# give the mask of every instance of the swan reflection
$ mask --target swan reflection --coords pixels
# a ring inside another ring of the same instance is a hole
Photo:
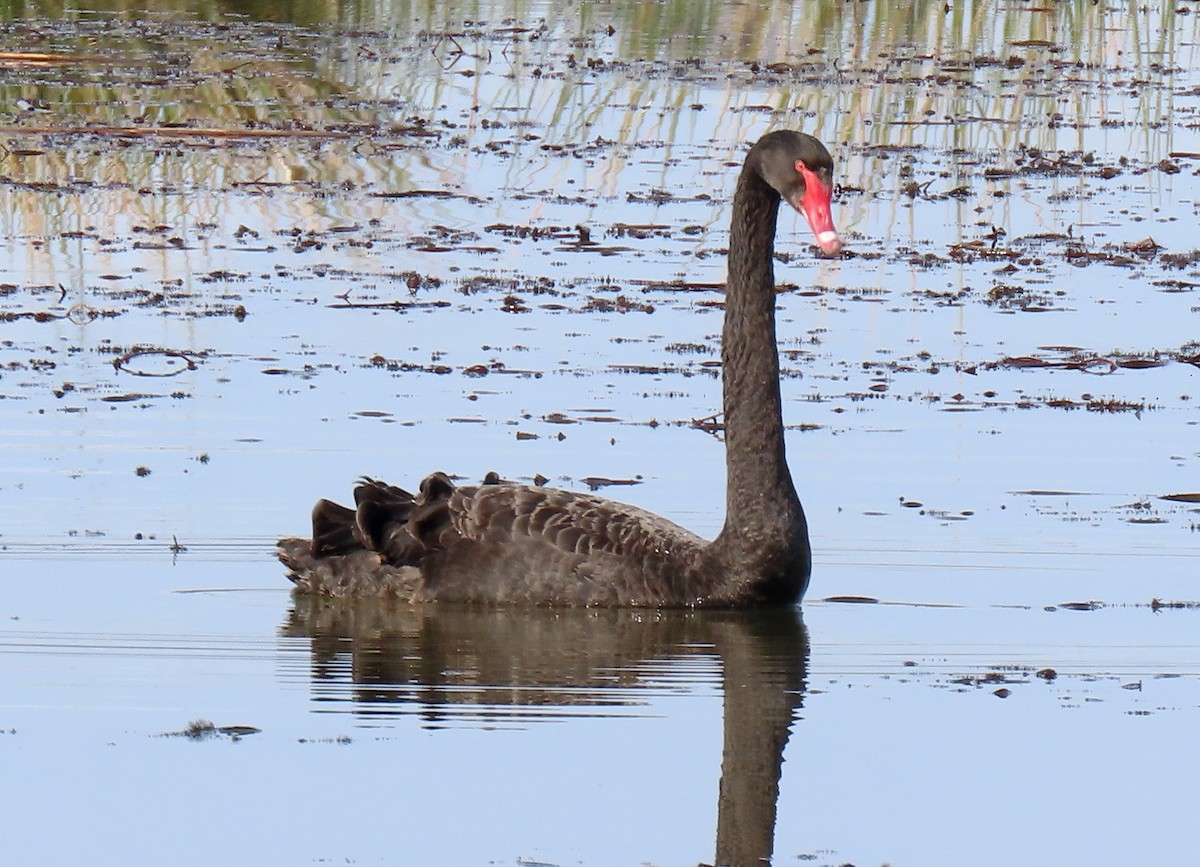
[[[771,858],[784,748],[805,695],[809,647],[808,634],[799,610],[709,611],[565,610],[392,605],[366,600],[297,597],[281,630],[285,636],[309,638],[311,645],[311,684],[314,701],[346,704],[358,717],[378,723],[382,717],[417,714],[425,727],[536,724],[535,720],[639,715],[655,695],[719,685],[723,694],[723,744],[718,802],[716,864],[764,864]]]

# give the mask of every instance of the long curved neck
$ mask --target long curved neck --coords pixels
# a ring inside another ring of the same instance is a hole
[[[773,251],[780,196],[750,169],[742,171],[734,199],[721,351],[728,482],[727,491],[727,530],[732,529],[728,522],[736,516],[755,526],[776,520],[779,500],[796,497],[785,458],[778,355],[776,338]]]
[[[786,461],[776,337],[773,250],[780,196],[748,165],[740,176],[733,205],[721,354],[727,463],[727,513],[724,527],[715,544],[730,568],[747,571],[769,583],[804,584],[807,580],[809,559],[807,529]],[[783,585],[763,588],[764,595],[786,597],[793,590]]]

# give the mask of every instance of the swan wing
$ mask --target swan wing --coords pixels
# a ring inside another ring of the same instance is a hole
[[[700,537],[650,512],[594,495],[537,486],[500,484],[455,488],[438,499],[419,505],[409,528],[424,549],[419,559],[427,597],[475,601],[583,605],[683,604],[688,583],[685,574],[705,543]]]

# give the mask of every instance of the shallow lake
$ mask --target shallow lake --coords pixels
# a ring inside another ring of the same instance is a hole
[[[0,693],[0,797],[5,857],[14,863],[731,864],[1187,864],[1200,763],[1192,742],[1200,716],[1200,237],[1200,8],[1192,4],[923,4],[507,2],[188,10],[34,4],[0,26]],[[801,611],[743,613],[415,609],[294,599],[272,551],[276,537],[304,533],[316,498],[346,499],[360,474],[410,485],[437,468],[473,481],[492,471],[628,500],[711,537],[725,508],[718,343],[732,184],[748,143],[778,127],[800,128],[825,140],[837,162],[834,218],[848,245],[838,259],[819,259],[802,217],[781,214],[776,271],[788,455],[814,538],[814,577]]]

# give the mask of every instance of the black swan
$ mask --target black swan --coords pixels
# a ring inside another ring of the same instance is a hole
[[[726,607],[794,603],[803,596],[811,572],[811,557],[806,520],[786,462],[775,327],[774,240],[780,198],[805,216],[824,255],[835,255],[843,247],[830,218],[833,162],[826,148],[813,136],[778,130],[761,138],[748,153],[733,202],[721,351],[727,474],[727,512],[723,529],[712,542],[647,511],[585,493],[501,482],[491,473],[482,485],[456,487],[443,472],[424,478],[417,495],[369,478],[354,490],[355,510],[321,499],[313,509],[313,539],[281,539],[278,554],[298,592],[351,597],[392,597],[415,602],[435,600],[570,606],[685,606]]]

